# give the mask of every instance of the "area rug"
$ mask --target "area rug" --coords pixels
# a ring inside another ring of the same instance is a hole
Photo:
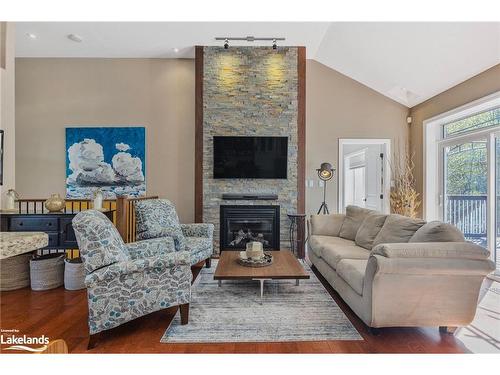
[[[212,262],[211,269],[203,268],[193,286],[188,325],[180,326],[180,318],[178,313],[161,339],[161,343],[194,343],[237,342],[321,341],[328,340],[363,340],[360,335],[311,270],[308,265],[303,265],[312,277],[308,280],[301,280],[297,287],[294,280],[273,280],[265,282],[263,305],[260,304],[260,287],[258,281],[223,281],[221,288],[212,277],[218,262]]]

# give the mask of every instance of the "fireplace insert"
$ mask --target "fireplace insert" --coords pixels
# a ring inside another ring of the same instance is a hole
[[[238,250],[245,249],[247,242],[257,241],[262,243],[264,248],[268,250],[279,250],[280,234],[280,225],[279,221],[280,215],[280,207],[276,205],[220,205],[220,250]]]

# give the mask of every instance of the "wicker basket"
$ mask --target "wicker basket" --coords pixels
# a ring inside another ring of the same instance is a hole
[[[64,284],[64,259],[65,255],[57,254],[50,254],[31,259],[30,264],[31,289],[37,291],[47,290],[59,287]]]
[[[29,264],[32,254],[22,254],[20,255],[0,260],[0,291],[7,291],[19,289],[26,287],[30,285],[30,269]]]
[[[64,279],[64,283],[65,289],[70,290],[78,290],[86,288],[84,280],[85,280],[85,273],[84,266],[82,262],[81,258],[76,258],[72,259],[65,259]]]

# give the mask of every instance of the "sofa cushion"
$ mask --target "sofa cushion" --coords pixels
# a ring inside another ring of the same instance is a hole
[[[343,259],[368,259],[370,255],[370,251],[367,250],[354,244],[352,245],[333,245],[328,244],[322,249],[321,258],[325,260],[332,268],[336,270],[339,262]]]
[[[339,237],[340,232],[345,216],[346,215],[340,214],[333,214],[329,215],[311,215],[311,224],[312,234],[317,235],[328,236],[332,236]]]
[[[140,200],[135,203],[137,238],[139,240],[171,236],[174,240],[176,250],[180,251],[185,249],[186,243],[174,205],[169,201],[165,199],[149,199],[145,200]]]
[[[371,251],[374,240],[382,228],[388,215],[378,214],[371,214],[366,217],[358,230],[356,235],[355,240],[356,245],[360,246]]]
[[[383,226],[373,242],[372,247],[374,247],[379,244],[388,243],[407,243],[417,230],[425,224],[425,221],[420,219],[416,219],[396,214],[392,214],[387,217]]]
[[[355,292],[361,296],[363,293],[363,287],[365,272],[367,266],[368,260],[348,259],[343,259],[338,263],[336,272]]]
[[[420,227],[410,239],[409,242],[464,242],[465,240],[464,236],[460,230],[454,226],[450,224],[437,221],[431,221]]]
[[[355,240],[356,235],[359,228],[364,220],[369,214],[376,213],[376,211],[371,210],[351,205],[346,207],[346,215],[343,222],[340,232],[339,236],[343,238],[351,240]]]
[[[321,257],[323,249],[328,245],[336,246],[340,245],[341,246],[355,246],[354,241],[348,240],[338,237],[327,236],[317,235],[311,235],[308,241],[308,247],[316,256]]]

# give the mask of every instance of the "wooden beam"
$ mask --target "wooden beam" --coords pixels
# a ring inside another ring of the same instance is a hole
[[[195,222],[199,223],[203,222],[203,82],[204,48],[203,46],[196,46],[195,49]]]
[[[306,47],[298,47],[298,51],[297,55],[298,59],[297,67],[298,71],[298,107],[297,126],[298,130],[297,171],[297,213],[305,213],[305,167],[306,159],[305,155],[306,141]]]

